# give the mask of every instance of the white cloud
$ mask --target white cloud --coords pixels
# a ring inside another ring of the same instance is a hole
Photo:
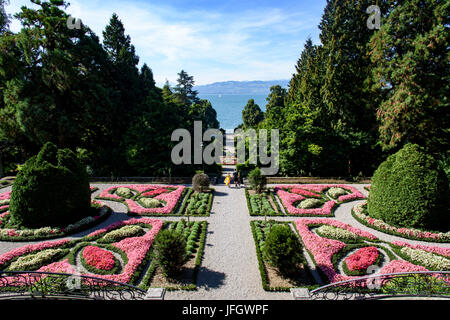
[[[126,33],[130,35],[137,52],[141,59],[141,65],[145,62],[153,69],[156,81],[161,84],[167,79],[171,82],[175,81],[178,72],[182,69],[193,75],[198,84],[229,80],[256,80],[289,79],[294,70],[294,66],[307,35],[316,30],[320,17],[308,17],[304,12],[290,12],[277,8],[258,8],[235,15],[228,13],[205,10],[182,10],[168,6],[158,6],[146,3],[127,1],[72,0],[68,12],[73,16],[79,18],[102,38],[102,33],[113,12],[117,13],[124,24]],[[16,0],[7,9],[18,9],[21,4],[28,4],[29,0]],[[17,32],[20,28],[15,22],[11,29]]]

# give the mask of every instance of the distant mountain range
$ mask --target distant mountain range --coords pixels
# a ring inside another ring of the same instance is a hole
[[[270,92],[270,87],[275,85],[279,85],[287,89],[290,80],[273,80],[271,81],[234,81],[218,82],[210,84],[196,86],[193,90],[197,90],[200,95],[205,94],[261,94],[268,95]]]

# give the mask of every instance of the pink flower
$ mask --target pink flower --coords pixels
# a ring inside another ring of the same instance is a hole
[[[115,266],[115,262],[114,255],[110,252],[104,249],[94,246],[86,246],[83,251],[83,257],[86,261],[87,264],[101,270],[111,270]]]
[[[345,259],[345,263],[350,271],[362,270],[366,270],[370,266],[374,264],[378,258],[379,254],[377,247],[370,246],[372,247],[364,247],[359,249],[354,253]]]
[[[124,201],[128,207],[130,213],[142,215],[155,213],[158,214],[170,214],[173,210],[178,202],[186,186],[166,185],[163,186],[159,185],[121,185],[119,186],[112,186],[102,191],[98,197],[100,198]],[[152,193],[152,195],[156,195],[154,198],[165,202],[167,204],[163,207],[155,208],[144,208],[136,201],[129,199],[125,199],[115,194],[109,193],[120,187],[124,187],[135,191],[143,195]],[[166,192],[168,188],[176,189],[171,192]]]
[[[156,236],[163,226],[163,221],[155,219],[145,218],[135,219],[135,218],[113,224],[103,229],[95,231],[87,236],[86,240],[95,235],[99,235],[124,225],[131,225],[140,223],[149,224],[153,227],[141,237],[128,237],[112,245],[126,253],[129,262],[123,267],[121,274],[101,275],[88,273],[88,275],[125,283],[129,282],[139,266],[141,265]],[[23,247],[15,249],[0,256],[0,267],[7,262],[16,257],[40,250],[51,248],[55,248],[67,244],[68,239],[58,241],[52,242],[44,242],[36,244],[27,245]],[[112,253],[94,246],[90,249],[84,250],[82,255],[90,260],[91,263],[99,267],[109,268],[112,262],[111,257]],[[68,258],[65,260],[49,264],[40,268],[38,271],[76,273],[75,267],[69,264]],[[91,254],[94,257],[90,258]]]
[[[0,194],[0,200],[9,200],[10,198],[11,192],[8,192]]]
[[[419,239],[428,239],[439,240],[443,239],[445,240],[449,238],[447,234],[441,233],[435,233],[427,231],[421,231],[416,229],[404,228],[400,228],[389,226],[381,220],[370,217],[363,213],[363,208],[368,202],[362,202],[353,208],[354,213],[357,214],[360,219],[362,219],[371,225],[375,225],[379,229],[383,230],[387,230],[411,237]]]
[[[341,196],[337,200],[341,202],[360,199],[365,199],[365,196],[354,187],[345,185],[309,184],[303,185],[283,185],[275,186],[274,190],[287,210],[289,214],[307,215],[328,216],[332,214],[332,210],[338,204],[333,200],[327,201],[321,208],[305,209],[298,208],[293,204],[305,199],[307,197],[317,197],[319,193],[323,193],[324,190],[333,187],[343,188],[353,193]],[[288,192],[289,188],[293,193]]]
[[[293,193],[298,194],[309,197],[320,197],[320,194],[315,193],[305,189],[299,188],[292,188],[291,191]]]
[[[429,270],[422,266],[415,265],[407,261],[403,260],[392,260],[385,266],[381,269],[380,273],[383,274],[406,272],[427,271],[429,271]]]
[[[346,247],[345,243],[341,241],[318,236],[318,235],[310,230],[309,225],[327,224],[344,229],[359,235],[373,240],[377,239],[374,235],[360,230],[338,221],[324,218],[319,218],[315,219],[296,219],[295,224],[297,229],[307,250],[312,254],[317,265],[329,279],[331,283],[355,278],[342,275],[337,273],[332,262],[332,257]]]
[[[167,192],[168,190],[164,188],[159,188],[157,189],[143,193],[142,192],[142,196],[153,196],[161,194]]]

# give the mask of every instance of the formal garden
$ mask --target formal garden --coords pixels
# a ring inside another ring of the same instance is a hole
[[[191,292],[202,291],[206,300],[210,291],[205,289],[205,280],[199,281],[209,264],[209,258],[220,259],[220,267],[226,278],[229,264],[244,264],[250,247],[256,263],[239,276],[251,279],[250,285],[273,295],[285,293],[294,288],[316,289],[324,285],[355,279],[372,274],[388,274],[404,272],[450,271],[450,233],[448,229],[447,198],[441,195],[448,191],[447,179],[417,145],[409,145],[387,159],[374,174],[371,185],[351,184],[269,184],[257,168],[248,175],[248,188],[229,188],[223,185],[211,186],[207,175],[198,172],[190,185],[118,183],[89,183],[86,174],[73,152],[47,143],[38,154],[27,161],[11,186],[0,188],[0,270],[5,272],[0,288],[3,293],[19,290],[23,282],[14,280],[21,272],[28,282],[34,278],[25,272],[79,274],[129,285],[145,290],[159,288],[179,292],[173,298],[187,298]],[[216,232],[223,238],[237,239],[242,246],[228,246],[227,250],[218,252],[210,238]],[[220,233],[223,225],[231,222],[238,216],[246,232]],[[433,284],[449,294],[448,276],[434,275]],[[220,209],[221,201],[235,201],[236,213]],[[377,291],[396,286],[391,281]],[[234,261],[227,260],[230,251],[234,253]],[[219,280],[216,289],[222,289]]]

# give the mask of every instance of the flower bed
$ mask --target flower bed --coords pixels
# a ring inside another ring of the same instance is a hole
[[[333,216],[333,212],[340,203],[361,199],[365,199],[364,195],[354,187],[346,185],[329,185],[325,184],[321,185],[317,184],[307,184],[303,185],[280,185],[275,187],[274,191],[281,201],[287,213],[292,215],[313,216]],[[319,207],[320,202],[313,202],[307,199],[319,199],[323,201],[321,206]],[[304,206],[317,206],[314,208],[299,208],[298,203]],[[330,195],[328,189],[332,191]],[[336,195],[335,199],[331,196]]]
[[[245,193],[247,204],[248,209],[251,216],[261,216],[265,215],[270,216],[274,216],[285,215],[280,209],[273,194],[270,190],[266,192],[259,194],[253,193],[255,194],[250,194],[249,189],[245,188]],[[271,199],[272,203],[268,200]]]
[[[450,271],[450,248],[433,247],[421,245],[412,245],[405,242],[399,241],[395,241],[390,244],[395,253],[396,253],[402,258],[412,263],[420,265],[425,267],[430,270],[437,271]]]
[[[369,216],[366,207],[368,202],[363,202],[356,205],[352,210],[352,216],[358,221],[366,226],[377,230],[386,233],[414,240],[434,242],[450,242],[450,232],[444,233],[440,232],[426,231],[410,228],[399,228],[389,225],[382,220],[373,218]]]
[[[96,199],[100,199],[120,202],[126,205],[130,214],[137,215],[165,216],[176,214],[176,209],[180,200],[186,191],[186,187],[173,185],[149,185],[142,184],[138,185],[119,185],[109,187],[100,192]],[[143,199],[155,199],[152,201],[143,201]]]
[[[450,248],[444,248],[419,245],[412,245],[405,242],[394,241],[388,244],[394,253],[402,258],[399,259],[381,242],[372,234],[331,219],[297,219],[295,223],[296,228],[307,251],[325,279],[331,283],[339,281],[349,280],[365,274],[368,267],[376,266],[380,273],[387,273],[438,270],[450,270]],[[339,271],[339,264],[343,260],[343,272]],[[345,230],[346,232],[337,231],[338,229]],[[381,264],[384,258],[388,259]],[[352,236],[357,234],[358,238]]]
[[[85,247],[82,254],[83,258],[86,262],[86,264],[97,269],[109,271],[113,269],[116,264],[116,261],[112,253],[104,249],[94,246],[89,245]]]
[[[26,271],[33,271],[77,273],[134,285],[146,289],[151,286],[158,266],[152,259],[152,244],[157,234],[163,227],[180,229],[185,236],[188,244],[188,253],[191,257],[193,269],[189,274],[191,281],[177,287],[167,286],[173,289],[196,289],[196,278],[202,259],[206,236],[206,222],[169,222],[164,224],[161,220],[146,218],[133,218],[112,224],[104,228],[95,231],[80,239],[54,241],[28,245],[8,252],[0,256],[0,270],[26,270],[21,266],[27,266]],[[0,282],[0,290],[8,288],[3,288]]]
[[[338,273],[332,260],[333,256],[338,253],[347,246],[345,242],[339,240],[331,239],[317,235],[314,231],[310,230],[311,227],[317,227],[321,225],[327,225],[343,229],[355,234],[364,239],[374,240],[378,240],[375,236],[367,232],[365,232],[335,220],[325,219],[299,219],[294,222],[303,243],[313,260],[321,271],[331,283],[332,282],[347,280],[353,278]]]
[[[41,264],[35,264],[32,270],[54,272],[58,272],[61,270],[80,270],[78,267],[77,257],[81,250],[84,249],[81,255],[85,261],[87,265],[92,266],[88,272],[81,272],[81,273],[106,279],[126,283],[133,284],[140,276],[140,274],[147,265],[150,257],[150,249],[155,237],[163,225],[163,221],[147,218],[132,219],[116,223],[92,233],[81,239],[73,240],[65,240],[28,245],[11,251],[0,256],[0,269],[8,269],[9,266],[23,256],[36,253],[45,249],[68,249],[70,252],[62,258],[58,256],[50,260],[41,260]],[[102,237],[112,230],[129,225],[141,225],[149,229],[145,234],[139,237],[131,237],[123,239],[110,245],[115,251],[120,252],[124,258],[123,264],[118,270],[122,271],[120,273],[108,274],[101,274],[101,272],[93,272],[93,270],[112,270],[116,262],[112,266],[111,251],[108,247],[97,248],[96,240]]]
[[[267,291],[288,291],[294,287],[307,287],[311,289],[317,288],[318,286],[312,275],[308,266],[304,265],[302,270],[301,270],[291,279],[286,279],[280,276],[268,263],[265,259],[262,253],[264,249],[266,237],[267,237],[272,227],[277,224],[284,224],[289,225],[289,223],[270,220],[266,222],[262,221],[251,221],[252,232],[255,243],[260,272],[261,276],[263,289]]]
[[[72,224],[70,224],[64,227],[44,227],[35,229],[21,228],[19,229],[9,223],[10,216],[8,211],[9,205],[9,201],[11,192],[0,194],[0,201],[8,201],[8,205],[0,206],[0,218],[0,241],[31,241],[61,237],[85,230],[100,223],[110,216],[111,212],[111,209],[100,202],[94,200],[91,203],[93,212],[92,214]]]
[[[367,268],[375,264],[380,256],[377,248],[373,246],[361,248],[354,253],[348,257],[344,261],[345,265],[350,272],[359,272],[361,271],[366,272]]]

